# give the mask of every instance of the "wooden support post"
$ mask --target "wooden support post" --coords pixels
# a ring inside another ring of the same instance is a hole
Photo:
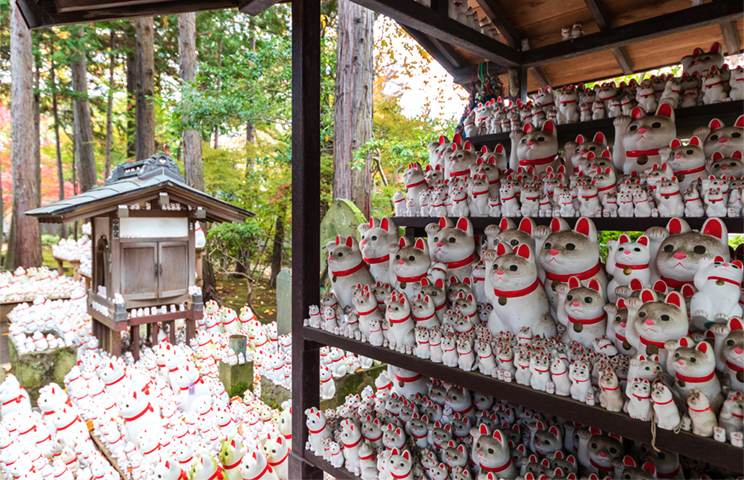
[[[139,359],[140,341],[140,332],[139,334],[140,326],[138,325],[136,326],[130,326],[130,336],[131,340],[132,352],[135,361]]]
[[[320,79],[320,0],[293,0],[292,5],[292,109],[293,113],[292,132],[292,208],[293,228],[302,234],[293,235],[293,270],[292,328],[295,338],[292,347],[295,368],[292,378],[292,427],[294,448],[289,459],[289,479],[321,480],[324,472],[306,461],[304,448],[307,440],[304,411],[311,406],[319,407],[319,345],[304,340],[302,335],[304,319],[310,305],[318,303],[320,292],[320,200],[320,100],[321,96]]]
[[[523,103],[527,103],[528,79],[528,70],[526,67],[522,67],[519,71],[519,97]]]

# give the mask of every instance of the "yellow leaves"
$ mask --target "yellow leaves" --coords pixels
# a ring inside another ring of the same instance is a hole
[[[169,23],[169,16],[165,15],[167,16],[163,16],[162,19],[163,25],[166,27],[168,27]]]
[[[70,36],[70,32],[66,30],[60,30],[58,34],[58,36],[59,38],[64,40],[69,38]]]

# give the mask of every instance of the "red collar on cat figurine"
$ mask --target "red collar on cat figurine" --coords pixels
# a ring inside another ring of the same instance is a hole
[[[368,264],[378,264],[386,262],[388,262],[390,258],[389,254],[387,254],[381,257],[364,258],[364,261]]]
[[[694,169],[686,170],[674,171],[675,176],[684,175],[688,175],[702,172],[705,170],[705,166],[702,166]]]
[[[401,319],[389,319],[389,322],[392,324],[398,324],[403,323],[411,318],[410,312],[407,316]]]
[[[711,276],[706,280],[712,280],[721,281],[739,286],[741,284],[740,283],[734,280],[722,277],[715,276]]]
[[[480,466],[481,470],[486,472],[493,473],[497,473],[503,471],[508,468],[511,464],[511,457],[505,464],[499,467],[492,467],[494,468],[484,466],[481,464]]]
[[[679,372],[675,372],[677,379],[689,383],[704,383],[711,380],[715,377],[715,372],[712,372],[708,375],[701,377],[692,377],[680,374]]]
[[[472,253],[470,256],[462,260],[458,261],[451,262],[447,262],[448,269],[454,269],[462,267],[468,265],[474,261],[475,259],[475,253]],[[426,276],[426,274],[423,275]]]
[[[653,148],[655,149],[641,150],[636,150],[626,151],[626,156],[628,157],[635,158],[639,157],[643,155],[647,156],[651,156],[658,155],[659,153],[659,148]]]
[[[332,275],[337,277],[341,277],[350,275],[360,270],[364,267],[366,267],[367,264],[363,262],[352,268],[347,270],[337,271],[332,271]]]
[[[422,180],[413,184],[407,185],[406,186],[407,190],[408,189],[424,184],[426,182],[425,178],[424,180]]]
[[[737,372],[740,371],[744,371],[744,367],[739,366],[732,363],[727,360],[726,363],[727,366],[732,370]]]
[[[408,277],[398,276],[396,275],[397,280],[400,282],[406,282],[408,283],[419,282],[427,276],[427,272],[423,273],[423,274],[412,277]]]
[[[557,159],[557,154],[555,154],[550,156],[542,158],[528,160],[528,159],[523,160],[519,160],[519,166],[532,166],[545,165],[551,163]]]
[[[571,323],[579,323],[583,325],[592,325],[598,323],[606,318],[604,313],[598,317],[590,319],[579,319],[572,317],[569,314],[568,318]]]
[[[398,374],[394,374],[395,377],[397,381],[402,382],[408,383],[417,381],[422,378],[422,374],[418,374],[412,377],[407,377],[399,376]]]
[[[622,269],[629,268],[632,270],[643,270],[649,268],[649,264],[639,265],[628,265],[617,263],[614,265],[618,268]]]
[[[468,170],[464,170],[460,171],[450,172],[450,177],[466,176],[467,174],[468,176],[472,173],[471,172],[468,168]]]
[[[600,271],[601,267],[601,260],[596,265],[590,269],[583,272],[578,273],[566,274],[556,274],[545,271],[546,278],[552,281],[557,280],[563,282],[567,282],[572,277],[576,277],[580,280],[586,280],[594,276]]]
[[[432,318],[436,315],[436,311],[434,314],[433,312],[430,316],[426,317],[418,317],[414,315],[414,319],[418,322],[420,322],[428,320]]]
[[[645,338],[641,336],[639,336],[640,340],[643,345],[654,345],[658,347],[660,349],[665,349],[665,342],[659,342],[650,340]]]
[[[676,469],[673,471],[665,473],[657,472],[657,477],[661,479],[666,479],[675,478],[679,473],[682,465],[678,465]]]
[[[694,282],[692,281],[681,281],[662,276],[659,278],[663,281],[669,286],[676,290],[682,289],[681,288],[685,285],[689,285],[694,286]]]
[[[495,288],[493,290],[495,295],[498,296],[509,298],[521,297],[529,294],[536,290],[540,283],[539,279],[536,279],[534,283],[527,287],[523,289],[512,291],[505,291],[499,290]]]
[[[590,458],[590,463],[596,468],[600,470],[604,470],[605,471],[610,472],[614,471],[614,467],[612,466],[607,467],[600,465],[595,462]]]

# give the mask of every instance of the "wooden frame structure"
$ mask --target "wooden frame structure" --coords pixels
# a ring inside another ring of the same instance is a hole
[[[508,75],[516,80],[522,97],[539,86],[590,81],[668,64],[677,59],[639,61],[633,53],[672,50],[689,54],[693,46],[706,46],[722,34],[729,54],[741,52],[740,35],[744,6],[740,0],[717,0],[691,8],[689,0],[666,0],[660,3],[641,0],[585,0],[585,7],[578,9],[566,2],[538,0],[551,8],[539,9],[531,2],[508,2],[504,0],[468,0],[480,17],[487,16],[505,41],[494,40],[449,18],[446,0],[425,0],[430,6],[411,0],[353,0],[359,4],[395,19],[460,82],[469,84],[476,67],[493,75]],[[320,0],[292,0],[293,172],[293,238],[294,290],[292,314],[293,339],[293,433],[295,449],[290,455],[289,479],[323,479],[323,470],[338,478],[356,478],[350,473],[334,467],[303,449],[308,437],[303,413],[307,407],[319,405],[319,350],[322,345],[331,345],[366,356],[570,419],[616,432],[636,441],[650,442],[650,425],[606,410],[501,381],[472,372],[466,372],[302,326],[309,306],[317,303],[320,290],[320,63]],[[18,0],[27,23],[33,28],[47,25],[241,6],[241,10],[254,14],[277,0],[136,0],[99,2],[91,0]],[[744,467],[744,449],[683,433],[657,432],[657,446],[738,472]],[[668,223],[666,218],[641,219],[597,219],[598,229],[635,230]],[[726,107],[741,109],[741,104],[699,107],[679,114],[680,122],[694,124],[725,112]],[[572,42],[554,41],[562,23],[583,20],[587,35]],[[559,136],[610,128],[606,120],[558,126]],[[407,236],[416,235],[432,218],[400,218],[396,224],[407,227]],[[513,23],[528,10],[535,10],[544,17],[532,18],[532,26]],[[744,232],[741,219],[726,219],[730,232]],[[590,68],[569,68],[573,59],[580,57]],[[499,137],[473,139],[477,145],[504,140]],[[530,38],[533,50],[521,51],[521,39]],[[474,222],[477,230],[496,220],[478,219]],[[615,66],[604,68],[608,49]],[[624,5],[632,14],[618,15]],[[557,11],[565,5],[571,11]],[[570,72],[557,77],[555,72]]]

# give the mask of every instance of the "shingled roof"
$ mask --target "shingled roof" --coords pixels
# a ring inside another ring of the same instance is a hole
[[[58,202],[26,212],[26,215],[37,217],[43,223],[60,223],[74,221],[107,213],[118,209],[119,205],[128,205],[148,201],[157,201],[161,192],[168,193],[171,201],[195,207],[202,207],[206,213],[204,220],[218,222],[243,222],[246,218],[255,216],[253,213],[208,195],[183,183],[177,164],[166,154],[157,154],[143,162],[126,162],[117,166],[108,182],[102,186]],[[131,166],[136,166],[136,175],[132,174]]]

